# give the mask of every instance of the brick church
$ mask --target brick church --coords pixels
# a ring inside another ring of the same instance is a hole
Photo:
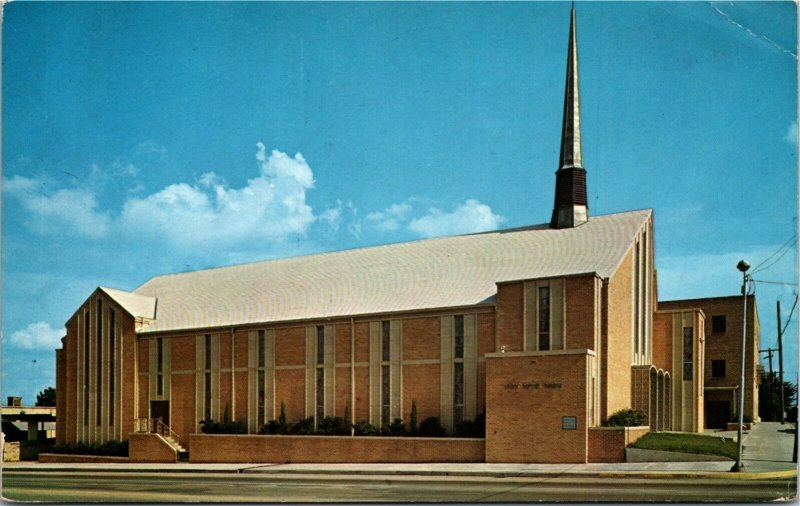
[[[555,201],[549,222],[520,228],[423,240],[159,276],[130,291],[98,287],[68,320],[62,348],[57,351],[57,438],[59,443],[125,440],[141,429],[139,421],[159,419],[193,456],[192,434],[199,434],[201,421],[229,418],[243,422],[251,435],[277,417],[283,404],[288,421],[339,416],[381,427],[398,418],[408,421],[414,403],[420,420],[435,415],[450,434],[458,423],[485,415],[486,431],[482,459],[487,462],[591,462],[593,442],[603,421],[617,411],[631,407],[646,412],[649,430],[703,431],[704,423],[705,312],[688,301],[673,303],[667,312],[658,312],[652,209],[590,217],[587,195],[587,178],[582,159],[576,21],[571,11],[560,158],[555,177]]]

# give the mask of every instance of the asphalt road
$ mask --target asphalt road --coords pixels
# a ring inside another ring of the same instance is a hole
[[[591,477],[531,478],[518,478],[391,476],[271,475],[267,474],[106,472],[102,473],[70,472],[39,472],[3,470],[2,495],[5,499],[24,501],[69,502],[276,502],[440,501],[457,502],[598,501],[676,501],[680,502],[715,501],[747,502],[794,498],[797,490],[796,479],[756,480],[738,480],[691,478],[661,478],[655,479]]]

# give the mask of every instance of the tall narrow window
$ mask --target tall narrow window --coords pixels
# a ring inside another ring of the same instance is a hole
[[[463,362],[456,362],[454,365],[454,423],[457,424],[464,420],[465,405],[464,402],[464,366]]]
[[[316,420],[318,424],[324,416],[324,368],[319,366],[316,370]]]
[[[258,409],[257,418],[258,428],[262,427],[265,423],[265,385],[264,387],[265,379],[265,371],[262,369],[258,369]]]
[[[639,355],[640,349],[640,335],[639,318],[640,280],[640,245],[637,241],[635,245],[634,268],[634,288],[633,292],[634,320],[634,324],[633,328],[634,332],[634,353]]]
[[[539,319],[539,345],[538,349],[541,351],[545,351],[550,349],[550,291],[548,286],[539,287],[538,313]]]
[[[265,424],[265,405],[266,399],[265,382],[266,343],[265,330],[258,330],[258,372],[257,376],[258,392],[257,423],[259,428]]]
[[[325,381],[324,374],[325,342],[325,327],[319,324],[316,328],[316,358],[315,383],[316,387],[315,396],[315,411],[316,423],[320,422],[324,416]]]
[[[455,347],[454,352],[454,357],[458,359],[459,358],[463,358],[464,354],[464,315],[458,315],[454,317],[455,330],[454,333],[454,343]]]
[[[316,357],[316,363],[319,365],[324,365],[324,326],[320,325],[316,327],[317,336]]]
[[[381,376],[381,426],[387,426],[390,422],[390,403],[391,395],[390,384],[391,332],[391,327],[389,319],[382,321]]]
[[[115,411],[114,407],[115,401],[115,342],[116,336],[115,311],[109,308],[109,425],[114,425],[114,415]]]
[[[156,392],[156,396],[163,396],[163,338],[157,338],[157,357]]]
[[[96,303],[97,307],[96,316],[97,320],[96,325],[96,344],[97,348],[96,361],[96,425],[101,425],[102,405],[102,367],[103,363],[102,356],[102,341],[103,343],[102,334],[103,321],[102,314],[102,300],[98,299]]]
[[[204,396],[204,420],[211,420],[211,372],[206,372],[204,376],[205,395]]]
[[[211,334],[204,334],[205,360],[204,389],[204,419],[211,421],[211,415],[212,384],[211,377]]]
[[[258,330],[258,367],[262,368],[265,367],[265,334],[264,330]]]
[[[390,339],[391,335],[390,330],[390,321],[386,320],[382,322],[382,361],[390,361]]]
[[[693,359],[694,355],[693,342],[693,327],[683,327],[683,380],[693,380]]]
[[[89,421],[89,396],[90,374],[90,365],[89,361],[90,347],[90,324],[91,314],[88,308],[84,313],[84,330],[83,334],[84,344],[84,351],[83,355],[84,367],[83,387],[84,393],[84,407],[83,411],[84,419],[83,421],[84,425],[88,425]]]

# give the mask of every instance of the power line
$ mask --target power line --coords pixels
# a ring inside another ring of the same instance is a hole
[[[759,283],[774,284],[779,285],[794,286],[798,286],[798,283],[794,282],[786,282],[772,281],[762,280],[752,279],[750,280]]]
[[[797,305],[798,301],[798,297],[796,294],[795,300],[791,309],[785,325],[784,326],[781,333],[784,334],[791,320],[794,311]]]
[[[751,274],[754,274],[760,270],[764,270],[770,267],[779,260],[789,251],[789,247],[797,237],[797,234],[794,234],[791,238],[784,243],[774,252],[765,259],[760,263],[753,268]],[[769,261],[778,254],[780,254],[780,256],[767,266],[762,268],[760,267]]]

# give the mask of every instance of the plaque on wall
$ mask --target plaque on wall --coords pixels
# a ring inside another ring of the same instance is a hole
[[[562,430],[577,430],[577,417],[573,416],[563,416],[562,419]]]

